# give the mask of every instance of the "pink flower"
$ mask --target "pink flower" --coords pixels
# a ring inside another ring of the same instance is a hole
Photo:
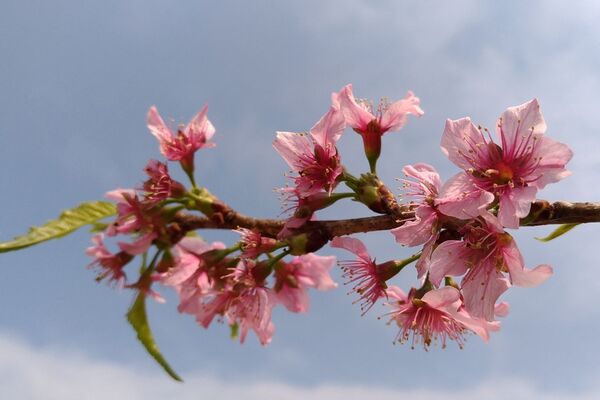
[[[439,175],[434,168],[429,165],[423,163],[419,163],[414,165],[408,165],[403,168],[404,175],[415,180],[403,179],[403,186],[406,192],[406,196],[419,204],[415,209],[415,219],[412,221],[408,221],[399,227],[392,229],[391,232],[396,238],[396,242],[403,245],[412,246],[423,244],[437,236],[439,228],[438,223],[439,217],[434,205],[434,201],[437,197],[441,185]]]
[[[180,183],[172,179],[169,174],[167,165],[156,160],[150,160],[144,169],[149,178],[143,185],[144,195],[147,200],[153,203],[161,201],[171,197],[181,197],[185,192],[184,186]]]
[[[147,251],[152,244],[153,240],[157,238],[157,234],[154,232],[149,232],[145,234],[138,237],[135,241],[130,243],[124,242],[118,242],[118,245],[121,250],[129,254],[134,255],[139,255]]]
[[[98,281],[108,278],[110,282],[116,282],[118,285],[123,286],[126,279],[125,273],[123,271],[124,266],[133,259],[132,255],[123,251],[115,254],[111,253],[106,247],[104,243],[104,235],[102,233],[94,235],[91,239],[94,245],[86,249],[86,254],[94,259],[88,267],[99,267],[100,272],[96,279]]]
[[[521,105],[508,108],[500,117],[497,124],[496,135],[501,145],[494,143],[488,131],[474,126],[469,118],[447,121],[441,144],[442,150],[452,162],[466,171],[454,177],[443,186],[437,205],[440,211],[447,215],[465,219],[473,218],[495,199],[499,201],[499,220],[504,227],[519,228],[519,218],[526,217],[538,191],[550,183],[556,182],[571,174],[564,168],[572,156],[571,150],[565,145],[543,135],[546,127],[537,99],[534,99]]]
[[[357,101],[354,96],[352,90],[352,85],[348,84],[342,89],[337,97],[346,122],[349,126],[362,135],[368,134],[372,132],[381,135],[388,131],[396,131],[401,129],[404,125],[409,114],[420,116],[424,114],[423,110],[419,107],[420,101],[413,93],[409,91],[404,99],[388,104],[384,102],[381,103],[375,115],[370,104],[364,101]]]
[[[265,287],[248,287],[240,292],[237,296],[232,298],[228,304],[225,314],[230,322],[230,324],[238,324],[240,328],[240,342],[244,343],[246,337],[249,330],[253,330],[256,334],[261,344],[266,345],[270,343],[274,332],[274,325],[271,320],[272,310],[276,302],[275,297],[271,290]]]
[[[496,218],[488,213],[464,227],[464,240],[449,240],[442,243],[435,249],[431,257],[429,278],[432,284],[439,286],[446,275],[457,276],[465,275],[461,283],[461,289],[465,299],[466,308],[472,316],[484,318],[489,321],[493,320],[495,303],[499,296],[510,287],[510,283],[523,287],[532,287],[540,284],[550,277],[553,272],[549,265],[541,265],[531,270],[525,268],[523,259],[512,236],[505,232]],[[509,273],[510,282],[504,277],[504,273]]]
[[[420,116],[424,114],[423,110],[419,107],[420,101],[413,93],[409,91],[404,99],[395,102],[390,104],[386,102],[382,101],[378,108],[377,112],[374,114],[372,107],[368,102],[355,99],[352,90],[352,85],[348,83],[340,92],[337,96],[333,96],[334,105],[338,102],[346,123],[362,136],[364,144],[365,152],[373,170],[374,164],[380,155],[381,149],[381,136],[388,131],[396,131],[401,129],[404,125],[409,114]]]
[[[302,133],[282,132],[277,132],[277,137],[272,145],[298,176],[294,178],[296,189],[303,198],[324,190],[330,193],[338,183],[338,179],[342,172],[342,168],[336,145],[337,141],[341,135],[345,126],[343,117],[339,109],[332,106],[328,112],[316,123],[310,131],[310,136]]]
[[[112,236],[119,234],[127,234],[136,232],[149,225],[148,217],[143,203],[138,198],[134,189],[116,189],[106,193],[104,197],[117,202],[117,219],[106,230],[107,235]]]
[[[264,253],[269,252],[275,249],[277,244],[277,240],[269,237],[264,237],[260,232],[243,228],[239,228],[233,231],[241,235],[240,241],[242,253],[242,257],[249,258],[255,258]]]
[[[464,348],[465,336],[468,332],[473,332],[482,338],[486,343],[489,339],[489,331],[499,331],[500,327],[499,322],[488,322],[474,317],[466,311],[460,298],[460,292],[455,288],[448,286],[438,289],[429,291],[420,298],[416,297],[417,291],[413,288],[407,296],[399,287],[391,286],[387,291],[388,297],[396,301],[387,304],[393,308],[389,314],[400,330],[396,337],[396,341],[404,343],[411,339],[412,348],[421,343],[426,351],[431,344],[439,341],[442,348],[446,347],[448,340],[455,340],[460,348]]]
[[[215,285],[215,280],[228,273],[223,270],[219,270],[219,267],[210,256],[214,250],[222,250],[226,246],[220,242],[206,243],[201,238],[185,237],[173,249],[173,255],[174,261],[173,266],[166,271],[156,275],[155,279],[164,285],[173,287],[179,296],[178,310],[183,313],[196,314],[204,297],[212,293]]]
[[[310,253],[295,258],[289,263],[282,262],[276,268],[276,280],[275,289],[277,300],[285,306],[291,312],[303,313],[308,311],[309,306],[308,295],[308,288],[313,288],[323,291],[329,290],[337,287],[337,285],[332,279],[329,272],[335,264],[335,256],[320,256]]]
[[[198,149],[215,146],[215,144],[208,142],[215,133],[215,128],[207,117],[208,106],[206,104],[191,120],[185,128],[181,127],[177,129],[177,134],[173,134],[170,128],[164,123],[155,106],[150,107],[147,117],[147,125],[150,131],[159,141],[161,153],[169,160],[174,161],[180,161],[184,169],[189,173],[193,170],[193,158],[194,154]]]
[[[369,254],[364,244],[359,239],[348,237],[335,237],[331,243],[331,247],[344,249],[356,255],[357,260],[340,261],[339,263],[344,272],[343,277],[348,279],[347,284],[353,284],[352,290],[356,292],[360,297],[355,302],[362,302],[360,307],[363,315],[367,313],[379,298],[386,296],[386,281],[398,272],[393,261],[378,265],[374,261]]]

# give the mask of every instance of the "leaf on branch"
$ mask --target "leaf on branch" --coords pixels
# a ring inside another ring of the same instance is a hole
[[[165,358],[162,356],[154,339],[149,325],[146,312],[145,301],[146,296],[143,292],[139,292],[134,303],[126,315],[128,321],[137,333],[137,337],[147,351],[170,376],[176,381],[183,382],[183,381],[173,369],[169,365]]]
[[[83,226],[94,223],[99,220],[116,214],[116,207],[113,203],[102,201],[84,202],[74,208],[65,211],[61,213],[58,219],[52,220],[41,226],[37,227],[32,227],[27,234],[17,237],[12,240],[0,243],[0,253],[22,249],[36,244],[68,235]]]
[[[571,230],[575,227],[581,223],[569,223],[567,224],[562,224],[547,236],[542,238],[538,238],[536,237],[535,239],[542,242],[548,242],[557,238],[563,235]]]

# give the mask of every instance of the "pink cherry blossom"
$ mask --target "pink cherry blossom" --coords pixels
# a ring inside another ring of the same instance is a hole
[[[366,314],[373,306],[379,298],[386,296],[386,280],[390,278],[389,274],[394,274],[394,262],[377,265],[368,252],[365,245],[359,239],[348,237],[335,237],[331,243],[331,247],[344,249],[356,255],[358,259],[354,260],[340,261],[339,263],[344,272],[343,277],[347,279],[347,284],[353,285],[352,289],[360,296],[355,302],[362,302],[361,307],[362,315]]]
[[[93,236],[92,238],[93,246],[86,249],[86,254],[94,258],[93,262],[87,267],[96,267],[100,269],[100,272],[96,279],[99,281],[109,277],[109,282],[116,282],[118,286],[123,286],[126,278],[123,267],[134,258],[132,255],[124,251],[114,254],[109,251],[105,245],[104,240],[104,234],[100,233]]]
[[[282,262],[277,266],[275,275],[277,280],[275,285],[275,289],[277,300],[287,308],[291,312],[303,313],[308,311],[309,306],[308,295],[308,288],[314,288],[321,291],[329,290],[338,287],[331,277],[329,272],[335,264],[335,256],[320,256],[310,253],[295,258],[290,262]]]
[[[185,192],[184,186],[180,183],[172,179],[169,174],[167,165],[156,160],[150,160],[144,169],[149,178],[143,185],[144,195],[145,199],[151,202],[158,202],[166,199],[170,197],[181,197]]]
[[[277,245],[277,240],[272,238],[263,236],[259,231],[243,228],[239,228],[233,231],[241,235],[240,243],[242,252],[242,257],[249,258],[255,258],[264,253],[269,252],[275,249]]]
[[[493,320],[495,303],[499,296],[513,284],[517,286],[528,287],[539,285],[551,276],[553,272],[549,265],[540,265],[532,270],[525,268],[523,259],[512,236],[505,232],[497,219],[489,213],[465,226],[463,233],[464,240],[449,240],[442,243],[435,249],[431,257],[429,280],[437,287],[446,275],[457,276],[465,275],[461,283],[461,289],[465,299],[466,308],[473,316],[484,318],[489,321]],[[505,278],[504,273],[508,273],[510,282]]]
[[[381,102],[376,112],[374,113],[371,106],[368,102],[355,99],[352,90],[352,85],[348,84],[341,90],[337,96],[332,96],[333,105],[338,104],[343,114],[346,124],[351,127],[362,136],[365,153],[371,167],[371,172],[375,172],[375,164],[381,152],[381,136],[388,131],[396,131],[401,129],[404,125],[409,114],[420,116],[424,114],[423,110],[419,107],[420,101],[413,93],[409,91],[404,99],[395,102],[390,104],[385,101]]]
[[[138,232],[144,230],[152,230],[155,216],[149,209],[149,205],[138,198],[137,192],[133,189],[116,189],[106,193],[104,197],[117,202],[117,218],[106,230],[107,236],[114,236],[118,234],[129,234]]]
[[[497,198],[499,205],[499,220],[503,226],[516,229],[519,225],[519,219],[527,215],[538,191],[550,183],[556,182],[571,174],[564,168],[572,156],[572,151],[566,145],[544,136],[546,126],[537,100],[534,99],[521,105],[509,108],[500,116],[496,128],[496,135],[500,144],[496,144],[487,130],[480,127],[475,127],[468,117],[457,120],[447,120],[441,144],[442,150],[452,162],[467,171],[456,176],[444,185],[437,203],[440,211],[447,215],[465,219],[472,218]]]
[[[159,141],[161,153],[169,160],[174,161],[180,161],[187,172],[193,171],[193,158],[194,154],[198,149],[210,147],[215,147],[214,143],[209,142],[215,132],[215,128],[207,117],[208,106],[206,104],[191,120],[187,126],[178,128],[176,135],[164,122],[155,106],[150,107],[147,117],[147,125],[150,131]]]
[[[474,317],[465,310],[460,297],[460,292],[456,289],[449,286],[429,291],[419,298],[414,287],[407,296],[399,287],[391,286],[387,291],[387,296],[394,301],[387,303],[393,310],[389,313],[391,320],[396,323],[400,329],[396,337],[397,342],[404,343],[411,340],[412,348],[421,343],[426,351],[432,343],[439,342],[442,348],[446,347],[448,339],[456,341],[459,347],[464,348],[465,334],[472,332],[481,337],[486,343],[489,339],[489,332],[500,330],[499,322],[488,322]]]
[[[215,280],[228,273],[213,262],[209,257],[211,251],[224,249],[225,245],[220,242],[206,243],[202,239],[193,237],[185,237],[173,249],[173,255],[174,261],[173,266],[166,271],[158,274],[155,279],[163,285],[173,287],[179,296],[178,310],[183,313],[196,314],[204,296],[212,293]]]
[[[342,172],[342,167],[336,146],[337,141],[345,128],[343,116],[337,108],[332,106],[329,110],[312,128],[309,135],[303,133],[277,132],[277,137],[272,145],[298,176],[294,177],[295,188],[303,198],[324,190],[330,193],[338,183],[338,179]]]
[[[405,197],[411,199],[411,204],[416,201],[418,205],[415,209],[415,219],[411,221],[406,221],[399,227],[392,229],[391,232],[396,238],[397,242],[403,245],[412,246],[423,244],[435,237],[439,229],[439,215],[434,205],[434,201],[437,197],[441,185],[439,175],[434,168],[427,164],[421,163],[413,165],[408,165],[403,168],[404,174],[408,177],[413,178],[413,180],[406,179],[402,181],[405,192]]]
[[[365,101],[358,100],[354,97],[351,84],[347,84],[340,92],[336,99],[338,101],[346,122],[349,126],[362,135],[368,134],[371,132],[376,133],[380,136],[389,131],[396,131],[401,129],[404,125],[409,114],[420,116],[424,114],[423,110],[419,107],[420,101],[413,93],[409,91],[405,98],[390,104],[382,102],[374,115],[371,104]]]

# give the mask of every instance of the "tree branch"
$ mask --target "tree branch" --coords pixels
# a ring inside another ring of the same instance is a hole
[[[562,201],[551,203],[544,200],[538,200],[532,204],[530,214],[521,220],[521,226],[535,226],[556,224],[600,222],[600,203],[582,202],[573,203]],[[174,219],[175,224],[184,232],[200,229],[235,229],[239,227],[256,230],[267,236],[276,237],[286,221],[274,219],[258,219],[230,210],[225,219],[211,219],[182,212],[177,213]],[[299,233],[315,230],[326,232],[329,238],[363,232],[389,230],[402,225],[404,222],[414,219],[413,211],[402,212],[402,219],[387,215],[339,220],[310,221],[299,229]]]

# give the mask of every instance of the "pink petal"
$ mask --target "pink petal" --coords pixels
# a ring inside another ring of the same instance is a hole
[[[325,149],[333,149],[344,130],[345,124],[344,116],[341,111],[333,106],[331,106],[328,112],[311,128],[310,133],[316,142],[318,144]]]
[[[192,118],[187,126],[186,125],[185,132],[186,136],[192,138],[197,137],[201,137],[203,141],[207,141],[211,139],[215,132],[215,129],[213,125],[207,117],[208,105],[204,105],[202,109]]]
[[[467,248],[464,242],[457,240],[449,240],[440,244],[432,253],[429,268],[430,273],[429,278],[434,286],[439,287],[444,277],[448,275],[455,276],[463,275],[467,270],[471,263],[470,259],[474,253],[471,249]]]
[[[494,308],[494,314],[499,317],[505,317],[509,314],[510,308],[509,303],[505,302],[501,302],[497,304],[496,304]]]
[[[504,154],[515,154],[524,140],[528,140],[530,134],[539,135],[544,133],[546,129],[546,125],[540,110],[539,104],[536,98],[518,106],[510,107],[501,115],[497,129],[497,135],[502,141],[502,146]]]
[[[481,337],[484,342],[489,342],[489,331],[500,331],[500,323],[497,321],[487,321],[480,318],[475,318],[472,316],[464,309],[457,311],[454,306],[449,306],[444,310],[449,314],[457,321],[476,334]]]
[[[341,110],[344,116],[346,124],[355,129],[364,130],[369,122],[376,118],[368,111],[357,103],[353,95],[352,89],[352,85],[348,83],[340,92],[338,98]]]
[[[151,106],[148,112],[147,117],[147,126],[152,134],[161,142],[169,142],[172,138],[172,134],[169,128],[168,128],[159,114],[155,106]]]
[[[428,304],[431,308],[439,309],[455,302],[460,299],[460,292],[455,288],[450,286],[446,286],[439,289],[432,290],[426,293],[421,299]]]
[[[531,184],[541,189],[550,183],[554,183],[569,176],[571,172],[566,170],[565,167],[572,157],[573,153],[568,146],[545,136],[538,138],[539,141],[536,147],[536,151],[531,156],[540,158],[539,165],[534,173],[540,177]]]
[[[529,269],[524,266],[523,258],[514,240],[512,240],[510,244],[503,248],[503,256],[508,269],[511,281],[514,285],[522,287],[533,287],[542,283],[550,277],[553,273],[552,267],[548,265],[540,265],[532,270]]]
[[[200,255],[208,251],[215,249],[222,249],[226,248],[225,244],[221,242],[214,242],[210,244],[206,242],[202,239],[197,237],[185,237],[180,240],[176,247],[178,249],[182,250],[198,255]]]
[[[297,258],[299,262],[299,269],[297,273],[297,280],[303,285],[316,288],[318,290],[324,291],[336,288],[337,285],[330,276],[329,272],[334,266],[336,262],[336,256],[319,256],[312,253],[308,253]]]
[[[406,165],[402,170],[405,175],[413,178],[422,183],[425,193],[436,197],[440,191],[441,183],[440,177],[434,167],[425,163],[417,163],[412,165]]]
[[[276,140],[272,143],[274,148],[294,171],[299,172],[305,168],[307,157],[312,157],[314,150],[313,140],[305,134],[288,132],[277,132]]]
[[[126,252],[132,255],[138,255],[143,253],[149,248],[153,241],[157,236],[157,234],[153,232],[150,232],[140,237],[135,241],[131,243],[123,242],[118,242],[118,245],[121,250]]]
[[[383,132],[388,130],[395,131],[401,129],[404,125],[409,114],[421,117],[424,113],[423,110],[419,107],[420,101],[410,90],[404,99],[402,99],[391,104],[385,111],[382,116],[380,124]]]
[[[345,236],[343,237],[335,237],[331,242],[330,246],[334,248],[341,248],[347,250],[361,258],[367,260],[371,259],[366,247],[363,242],[358,239],[350,237]]]
[[[441,142],[441,148],[443,153],[457,166],[465,170],[475,166],[468,160],[473,158],[476,162],[481,159],[487,159],[488,149],[486,141],[482,134],[473,124],[470,118],[467,117],[456,120],[447,119]]]
[[[474,266],[462,280],[462,290],[467,311],[474,317],[483,318],[489,321],[494,321],[494,309],[497,298],[510,287],[510,284],[496,268],[494,264],[486,263],[486,264]]]
[[[436,212],[432,207],[424,205],[417,208],[415,220],[406,222],[402,225],[389,231],[395,236],[397,243],[408,246],[416,246],[424,243],[431,239],[431,237],[435,235],[437,226],[438,217]]]
[[[423,246],[422,253],[420,257],[415,266],[417,271],[417,278],[423,281],[427,272],[430,270],[431,257],[433,252],[435,248],[436,242],[438,238],[438,235],[435,235]]]
[[[386,290],[386,294],[388,298],[393,299],[397,301],[404,302],[406,302],[408,298],[407,294],[401,289],[397,286],[391,285]]]
[[[309,308],[309,300],[308,296],[307,289],[303,288],[294,288],[284,285],[282,289],[276,294],[278,301],[291,312],[298,313],[304,313],[308,312]]]
[[[529,186],[527,187],[518,187],[504,193],[500,198],[498,219],[504,227],[516,229],[519,227],[520,223],[519,219],[526,217],[529,213],[532,203],[536,200],[537,188]]]
[[[181,284],[193,275],[198,270],[199,264],[198,258],[188,253],[177,257],[175,265],[166,272],[158,276],[161,284],[169,286],[177,286]]]
[[[465,172],[461,172],[454,176],[444,184],[438,198],[435,202],[438,210],[442,213],[446,215],[462,219],[469,219],[474,218],[481,214],[485,207],[494,201],[494,194],[481,189],[476,185],[472,177]]]

